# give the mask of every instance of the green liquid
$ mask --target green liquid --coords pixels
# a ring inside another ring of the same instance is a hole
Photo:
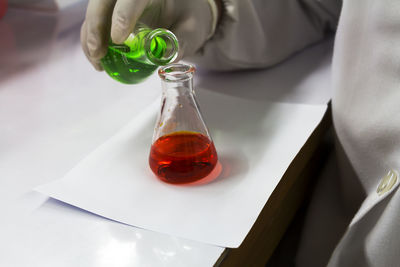
[[[110,46],[106,55],[101,61],[103,67],[106,72],[114,79],[122,83],[129,84],[134,84],[139,83],[146,79],[149,76],[157,69],[157,65],[145,63],[130,57],[116,49],[114,49]]]
[[[101,59],[101,64],[109,76],[122,83],[129,84],[133,84],[140,83],[152,74],[156,70],[158,66],[147,59],[147,52],[144,47],[144,39],[151,30],[143,30],[133,37],[129,38],[121,45],[110,43],[106,56]],[[155,58],[161,59],[164,55],[167,48],[167,45],[161,37],[157,37],[151,40],[150,47],[151,54]]]

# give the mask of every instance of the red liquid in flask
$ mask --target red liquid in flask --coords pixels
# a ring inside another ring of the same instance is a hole
[[[213,142],[206,136],[199,133],[182,131],[167,135],[161,137],[155,141],[151,148],[149,161],[151,170],[162,180],[168,183],[177,184],[181,184],[190,183],[201,179],[207,176],[213,170],[216,165],[218,160],[216,151]]]

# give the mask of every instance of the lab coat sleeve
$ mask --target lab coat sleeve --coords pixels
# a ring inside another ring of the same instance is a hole
[[[257,68],[267,67],[280,62],[306,47],[323,39],[327,31],[335,30],[341,7],[341,0],[223,0],[224,6],[222,18],[214,35],[196,55],[188,59],[201,67],[214,70],[227,70]]]
[[[372,0],[358,1],[348,0],[344,2],[335,42],[332,70],[332,85],[334,92],[332,100],[333,120],[339,143],[347,156],[346,167],[340,166],[343,174],[354,171],[356,175],[349,175],[341,181],[343,188],[344,203],[352,203],[357,192],[364,192],[366,196],[353,218],[332,256],[328,266],[400,266],[400,256],[399,252],[400,242],[400,189],[399,185],[400,157],[400,74],[400,15],[400,1],[392,0]]]

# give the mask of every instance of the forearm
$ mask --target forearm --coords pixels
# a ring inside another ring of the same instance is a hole
[[[220,13],[219,23],[213,38],[208,41],[203,48],[196,56],[188,59],[201,66],[211,69],[225,70],[249,68],[260,68],[270,66],[282,61],[294,53],[313,43],[322,40],[328,28],[335,29],[340,9],[340,0],[325,0],[321,1],[311,0],[302,1],[284,0],[267,1],[263,0],[218,0]]]

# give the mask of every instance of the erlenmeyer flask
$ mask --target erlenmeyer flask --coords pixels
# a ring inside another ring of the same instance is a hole
[[[175,60],[178,52],[178,40],[172,32],[162,28],[152,29],[143,24],[138,24],[135,29],[121,45],[110,42],[106,56],[101,59],[101,64],[108,75],[117,81],[128,84],[135,84],[141,82],[149,76],[156,70],[158,66],[166,65]]]
[[[162,97],[161,108],[157,120],[153,136],[149,160],[150,167],[157,177],[168,183],[179,184],[192,183],[208,176],[216,165],[218,160],[216,150],[207,128],[203,120],[194,94],[192,80],[194,72],[194,66],[183,64],[173,64],[168,66],[160,68],[158,72],[162,82]]]

